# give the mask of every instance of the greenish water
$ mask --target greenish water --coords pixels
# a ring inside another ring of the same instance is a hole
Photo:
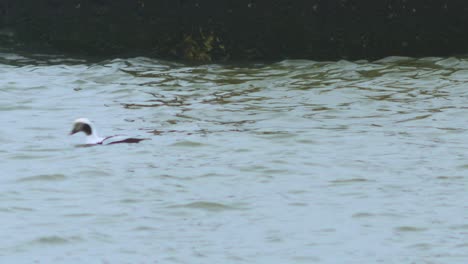
[[[467,172],[468,60],[456,58],[428,58],[418,59],[393,57],[373,62],[336,62],[284,61],[272,64],[187,66],[144,58],[118,59],[96,63],[56,57],[1,54],[0,63],[0,114],[2,122],[0,133],[0,222],[4,239],[0,243],[0,261],[4,263],[225,263],[464,263],[467,258]],[[138,143],[78,148],[84,141],[83,135],[68,136],[73,120],[79,117],[91,118],[103,136],[121,134],[152,139]]]

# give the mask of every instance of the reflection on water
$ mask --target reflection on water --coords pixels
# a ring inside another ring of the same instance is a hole
[[[0,216],[4,237],[12,238],[0,243],[0,259],[12,262],[56,262],[153,263],[339,263],[344,261],[352,263],[423,263],[435,260],[441,263],[462,263],[468,256],[465,251],[467,160],[467,102],[468,60],[456,58],[414,58],[391,57],[378,61],[336,62],[284,61],[271,64],[190,66],[144,58],[118,59],[95,63],[61,57],[2,54],[0,61],[0,110],[3,124],[0,133],[2,172],[0,182]],[[152,138],[139,144],[78,148],[84,138],[66,136],[73,122],[78,116],[93,119],[102,136],[120,134]]]

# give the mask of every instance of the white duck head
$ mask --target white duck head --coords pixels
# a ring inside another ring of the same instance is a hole
[[[100,144],[105,139],[103,138],[98,136],[96,129],[94,128],[92,123],[89,119],[85,118],[79,118],[74,121],[74,122],[72,130],[69,135],[72,135],[79,132],[82,132],[86,134],[86,144]]]

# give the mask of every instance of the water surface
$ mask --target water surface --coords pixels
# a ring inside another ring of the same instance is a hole
[[[61,57],[0,54],[1,167],[0,188],[0,222],[4,239],[0,243],[0,260],[11,263],[224,263],[464,263],[468,259],[467,188],[468,60],[459,58],[414,58],[391,57],[378,61],[336,62],[284,61],[271,64],[190,66],[144,58],[120,59],[92,62]],[[73,119],[87,117],[93,120],[103,136],[121,134],[152,139],[138,144],[78,147],[84,140],[83,135],[67,136]]]

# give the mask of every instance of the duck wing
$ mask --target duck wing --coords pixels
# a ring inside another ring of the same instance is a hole
[[[126,139],[117,141],[113,141],[109,143],[107,143],[107,145],[111,144],[128,143],[140,143],[138,142],[145,140],[149,140],[146,138],[128,138]]]
[[[113,144],[127,143],[128,144],[135,143],[139,143],[139,142],[144,140],[148,140],[148,138],[123,138],[120,136],[110,136],[103,139],[100,144],[108,145]]]

